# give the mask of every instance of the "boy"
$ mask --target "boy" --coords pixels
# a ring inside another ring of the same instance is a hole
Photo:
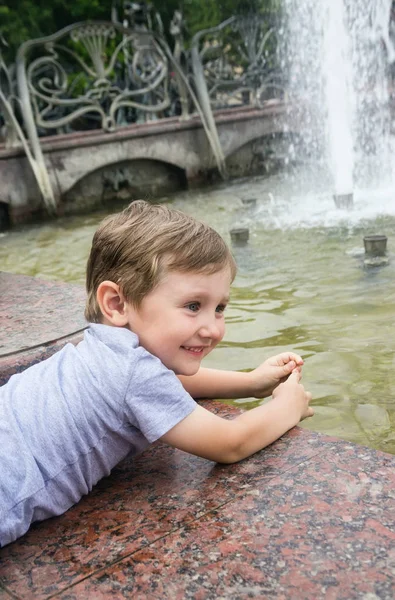
[[[86,318],[91,323],[82,342],[76,346],[68,344],[57,354],[13,377],[0,390],[0,545],[4,546],[24,534],[32,523],[65,512],[127,455],[140,452],[157,439],[188,452],[223,463],[239,461],[266,446],[313,412],[309,405],[311,396],[299,382],[302,358],[287,352],[268,360],[250,373],[231,372],[200,368],[201,361],[224,337],[224,314],[236,268],[232,255],[219,234],[209,227],[178,211],[136,200],[124,211],[104,219],[94,237],[87,268],[87,296]],[[236,398],[254,396],[259,398],[273,394],[272,401],[230,420],[216,416],[197,404],[192,398]]]

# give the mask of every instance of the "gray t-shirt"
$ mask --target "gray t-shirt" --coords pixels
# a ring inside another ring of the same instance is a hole
[[[76,346],[70,344],[48,359],[11,378],[7,384],[0,388],[0,545],[4,546],[24,534],[33,522],[63,513],[74,504],[127,455],[138,453],[166,433],[195,409],[196,403],[185,390],[174,373],[140,346],[136,335],[126,329],[94,324],[86,332],[83,341]]]

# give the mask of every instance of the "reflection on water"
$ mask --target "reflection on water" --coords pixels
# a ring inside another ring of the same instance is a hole
[[[395,201],[385,190],[373,195],[364,190],[355,193],[355,208],[350,212],[335,209],[323,175],[314,183],[299,172],[274,177],[242,180],[204,190],[181,193],[163,200],[211,224],[230,242],[229,229],[242,224],[250,227],[250,240],[246,246],[233,248],[240,269],[233,287],[231,303],[227,311],[227,331],[223,343],[206,361],[206,365],[218,368],[250,369],[270,355],[291,349],[301,354],[305,360],[303,380],[307,388],[313,393],[316,416],[302,426],[395,453]],[[93,234],[104,213],[97,214],[59,220],[55,223],[25,227],[7,234],[0,239],[0,269],[8,271],[83,284],[85,265]],[[363,236],[372,233],[386,234],[388,238],[389,266],[369,270],[363,266]],[[259,402],[252,400],[237,403],[245,407],[254,406]],[[256,205],[242,203],[256,197]]]

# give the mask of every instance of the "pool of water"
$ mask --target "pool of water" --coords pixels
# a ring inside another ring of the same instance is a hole
[[[324,174],[299,169],[267,178],[244,179],[202,190],[183,192],[163,200],[211,224],[231,243],[229,230],[242,224],[250,229],[248,245],[232,247],[240,269],[233,286],[230,306],[227,311],[227,331],[221,346],[206,359],[206,365],[217,368],[250,369],[271,355],[291,349],[301,354],[305,361],[302,381],[313,394],[316,414],[302,426],[395,454],[395,199],[388,190],[375,191],[360,190],[355,193],[354,208],[348,211],[336,209]],[[3,235],[0,240],[0,265],[2,270],[83,284],[85,266],[92,236],[98,223],[108,211],[92,215],[61,219],[56,222],[20,228]],[[370,269],[364,265],[363,236],[372,233],[387,234],[389,265]],[[244,407],[254,407],[259,401],[251,399],[236,402]]]

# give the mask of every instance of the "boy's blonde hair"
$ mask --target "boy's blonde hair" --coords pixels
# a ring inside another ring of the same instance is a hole
[[[173,271],[214,273],[228,266],[233,280],[236,273],[236,266],[232,255],[224,240],[215,230],[180,211],[163,205],[154,205],[141,200],[133,201],[124,211],[105,218],[94,235],[87,267],[86,286],[88,295],[85,312],[87,321],[99,323],[103,320],[96,296],[98,287],[102,281],[109,280],[119,285],[125,299],[138,308],[144,297],[157,286],[165,272]]]

